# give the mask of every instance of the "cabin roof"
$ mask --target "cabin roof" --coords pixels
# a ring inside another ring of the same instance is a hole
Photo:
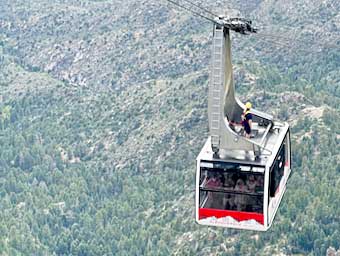
[[[255,132],[253,137],[249,139],[257,144],[263,144],[263,149],[258,159],[255,159],[255,155],[253,151],[249,152],[244,150],[220,150],[218,158],[215,156],[212,150],[211,145],[211,137],[208,138],[199,155],[198,154],[198,159],[203,159],[209,161],[214,161],[231,162],[254,165],[265,166],[268,164],[271,165],[275,158],[280,148],[289,129],[288,123],[274,122],[272,129],[265,136],[263,136],[266,132],[266,127],[258,126],[255,122],[253,129]]]

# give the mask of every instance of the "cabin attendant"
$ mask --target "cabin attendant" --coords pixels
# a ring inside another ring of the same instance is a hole
[[[245,105],[245,109],[241,116],[242,120],[242,126],[243,124],[245,134],[244,134],[246,138],[250,138],[252,122],[252,113],[251,115],[250,110],[252,106],[250,102],[247,102]]]

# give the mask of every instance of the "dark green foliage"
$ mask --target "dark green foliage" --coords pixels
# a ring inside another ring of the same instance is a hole
[[[234,45],[236,87],[243,100],[250,99],[255,107],[292,123],[293,172],[286,192],[272,228],[267,233],[261,233],[197,226],[194,221],[195,158],[208,135],[206,111],[210,41],[206,39],[211,31],[208,23],[170,10],[163,5],[132,1],[124,2],[114,1],[19,1],[0,5],[0,166],[0,255],[272,255],[277,254],[324,255],[329,247],[339,248],[340,212],[339,117],[339,52],[331,48],[321,53],[301,54],[305,44],[295,40],[290,49],[275,49],[252,39],[236,39]],[[322,25],[312,27],[327,29],[332,28],[332,9],[317,5],[309,6],[310,15],[299,15],[304,9],[304,1],[292,1],[290,8],[282,8],[288,1],[272,1],[259,5],[259,1],[234,1],[256,16],[263,10],[272,22],[274,31],[283,24],[303,27],[312,21]],[[146,27],[138,30],[127,30],[137,23]],[[309,40],[307,28],[299,39]],[[142,11],[136,17],[131,15],[131,10]]]

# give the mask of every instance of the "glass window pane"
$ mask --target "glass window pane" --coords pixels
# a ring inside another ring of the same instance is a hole
[[[286,159],[286,154],[285,150],[286,148],[284,143],[281,147],[276,159],[270,172],[270,190],[269,188],[270,193],[270,197],[274,197],[277,190],[280,184],[282,178],[284,174],[285,163]]]
[[[263,195],[252,195],[242,194],[228,193],[208,191],[206,200],[201,200],[202,203],[200,207],[203,208],[207,208],[223,210],[228,210],[239,211],[250,212],[263,213]],[[201,199],[205,196],[202,194],[200,193]]]
[[[264,174],[259,167],[256,167],[256,172],[253,172],[251,166],[231,166],[231,168],[215,168],[201,167],[200,188],[200,207],[224,210],[230,210],[263,213],[263,202],[264,180]]]

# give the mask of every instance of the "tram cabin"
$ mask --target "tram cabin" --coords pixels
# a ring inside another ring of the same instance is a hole
[[[286,183],[291,171],[290,138],[289,127],[287,124],[286,127],[280,128],[278,134],[274,134],[267,144],[267,148],[271,148],[271,154],[264,154],[255,158],[248,152],[231,152],[234,154],[222,154],[218,157],[212,152],[210,139],[209,137],[197,159],[196,194],[196,220],[199,224],[252,230],[265,231],[270,228],[286,188]]]

